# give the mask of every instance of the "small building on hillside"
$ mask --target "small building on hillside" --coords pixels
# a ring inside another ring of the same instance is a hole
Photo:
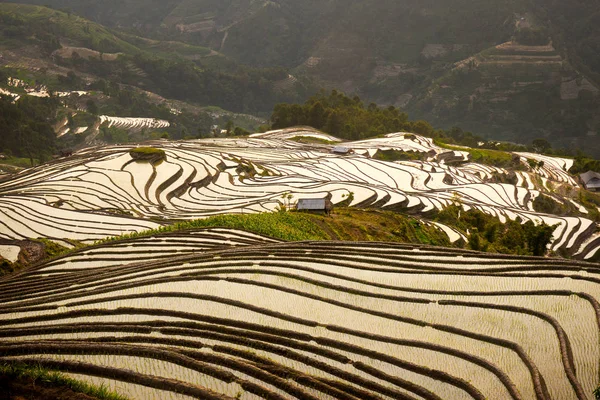
[[[296,206],[296,210],[300,211],[315,212],[322,212],[329,215],[333,209],[333,203],[329,199],[325,198],[314,198],[310,199],[299,199]]]
[[[592,171],[588,171],[580,175],[580,179],[585,189],[592,191],[600,191],[600,173]]]
[[[352,154],[353,152],[353,150],[347,147],[343,146],[334,146],[331,151],[332,153],[341,155],[345,155]]]

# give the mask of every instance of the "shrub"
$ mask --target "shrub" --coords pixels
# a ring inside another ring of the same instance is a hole
[[[549,226],[544,223],[538,226],[531,221],[524,223],[519,219],[502,224],[498,218],[477,210],[462,211],[460,205],[452,205],[439,212],[436,216],[436,220],[465,232],[470,231],[468,247],[473,250],[509,254],[544,256],[556,226]]]
[[[150,147],[139,147],[130,150],[129,153],[134,160],[141,161],[147,161],[153,163],[157,163],[166,160],[166,154],[164,150]]]
[[[375,154],[373,158],[384,161],[402,161],[419,160],[423,160],[427,158],[427,153],[412,152],[408,152],[399,150],[389,149],[391,150],[378,150]]]
[[[549,196],[541,194],[533,201],[533,207],[535,211],[548,214],[563,215],[571,211],[569,207],[561,204]]]

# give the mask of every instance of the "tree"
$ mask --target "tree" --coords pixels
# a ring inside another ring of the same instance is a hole
[[[55,121],[56,110],[58,106],[58,100],[51,98],[39,98],[31,96],[24,96],[14,104],[10,98],[0,96],[0,147],[4,152],[13,154],[19,157],[28,157],[33,166],[34,159],[45,159],[55,150],[56,137],[52,125]]]
[[[283,202],[279,202],[278,211],[281,212],[285,212],[291,209],[291,200],[293,199],[293,195],[289,192],[286,192],[281,195],[281,200],[282,198]]]
[[[544,256],[547,251],[547,247],[551,240],[554,231],[557,226],[549,226],[545,223],[538,226],[535,225],[532,221],[528,221],[524,226],[526,233],[528,245],[529,249],[534,256]]]
[[[227,135],[229,135],[233,132],[234,124],[232,120],[230,119],[226,122],[225,127],[226,132],[227,130]]]
[[[88,112],[94,115],[97,115],[99,111],[97,106],[95,102],[91,99],[86,102],[86,108]]]
[[[67,117],[67,124],[68,128],[72,131],[75,129],[76,125],[74,120],[73,115],[72,113],[69,113]]]
[[[236,136],[243,136],[248,135],[251,133],[240,127],[235,127],[234,132],[233,130],[233,135]]]
[[[428,136],[431,136],[433,132],[433,128],[427,121],[419,120],[420,121],[415,121],[412,125],[412,131],[416,133]]]
[[[546,139],[538,138],[539,139],[535,139],[531,142],[535,152],[540,153],[546,153],[551,149],[551,145]]]
[[[329,133],[333,135],[337,136],[341,133],[343,125],[343,120],[341,112],[335,109],[329,116],[325,125],[324,130]]]
[[[318,101],[312,105],[309,112],[309,122],[308,120],[309,125],[317,129],[321,129],[325,125],[326,111],[323,105],[320,101]]]

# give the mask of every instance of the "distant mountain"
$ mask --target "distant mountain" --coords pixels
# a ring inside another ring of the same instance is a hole
[[[595,0],[579,0],[572,2],[529,0],[424,0],[169,0],[165,1],[145,0],[102,1],[92,0],[31,0],[37,3],[72,12],[131,35],[204,47],[223,55],[233,62],[260,68],[281,67],[288,71],[277,77],[276,87],[301,100],[316,87],[335,88],[381,104],[392,104],[444,128],[458,125],[489,137],[526,142],[539,137],[548,139],[556,146],[585,149],[600,157],[600,148],[590,148],[589,142],[597,141],[600,130],[598,87],[600,80],[600,14]],[[254,93],[240,107],[248,109],[248,102],[261,100]],[[521,45],[542,46],[537,49],[518,49]],[[253,108],[263,110],[263,104]]]
[[[241,62],[256,65],[296,67],[306,62],[312,65],[320,61],[311,58],[338,58],[344,53],[358,65],[365,56],[373,63],[413,63],[433,58],[448,61],[457,60],[508,40],[515,32],[515,28],[539,29],[552,36],[560,51],[574,61],[578,69],[582,69],[596,81],[600,81],[600,59],[597,39],[600,35],[599,13],[596,0],[577,0],[567,3],[557,0],[495,0],[489,1],[445,0],[331,0],[325,1],[305,0],[82,0],[30,0],[29,3],[44,5],[76,13],[101,24],[151,36],[174,39],[207,46],[231,56]]]
[[[172,0],[168,1],[140,0],[109,1],[35,0],[31,2],[74,12],[99,23],[151,35],[175,38],[185,41],[209,46],[248,64],[260,65],[297,67],[312,57],[318,57],[330,52],[333,58],[346,52],[352,53],[355,61],[366,55],[371,61],[414,62],[418,60],[424,46],[428,43],[452,44],[459,43],[475,50],[481,50],[506,38],[512,33],[511,16],[518,10],[513,1],[494,4],[484,1],[451,0],[443,2],[432,0],[425,1],[407,0],[331,0],[327,1],[305,0]]]
[[[283,85],[290,77],[284,68],[264,68],[246,67],[208,48],[170,40],[155,40],[113,30],[76,15],[39,6],[7,3],[0,3],[0,49],[2,53],[0,65],[16,69],[21,68],[53,76],[73,73],[89,84],[100,80],[132,86],[170,98],[186,101],[204,106],[217,106],[236,112],[269,113],[279,101],[295,101],[303,86],[295,79],[291,85]]]

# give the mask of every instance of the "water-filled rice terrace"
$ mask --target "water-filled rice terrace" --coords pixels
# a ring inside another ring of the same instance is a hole
[[[590,399],[600,379],[600,267],[585,261],[485,254],[465,250],[392,243],[358,242],[285,242],[241,230],[211,228],[152,234],[91,245],[0,279],[0,363],[36,363],[97,384],[104,384],[134,399],[536,399]],[[326,196],[338,204],[425,213],[460,201],[464,210],[475,208],[504,220],[517,218],[557,225],[550,248],[590,260],[597,256],[600,240],[595,224],[586,215],[560,216],[537,213],[531,204],[545,189],[576,184],[567,171],[573,161],[525,153],[515,154],[523,163],[545,161],[533,171],[516,171],[516,184],[492,183],[492,177],[510,173],[503,169],[468,162],[467,152],[442,149],[427,138],[403,133],[348,144],[313,130],[292,129],[259,134],[246,138],[144,143],[162,156],[141,161],[131,145],[91,148],[0,181],[0,239],[46,238],[66,245],[69,238],[89,244],[106,237],[161,227],[172,222],[229,213],[255,213],[279,209],[288,193],[295,199]],[[413,161],[382,161],[373,156],[382,149],[426,154]],[[455,241],[464,234],[438,222],[432,222]],[[314,145],[290,140],[300,136],[315,139]],[[343,145],[344,156],[331,151]],[[18,255],[10,244],[3,249]]]
[[[282,242],[243,231],[214,228],[162,234],[95,245],[49,261],[0,280],[0,362],[24,362],[40,364],[98,384],[104,384],[136,399],[291,399],[590,399],[599,379],[600,270],[596,264],[570,260],[493,255],[462,250],[387,243],[359,242]]]
[[[492,176],[509,173],[504,169],[468,162],[468,152],[448,150],[436,146],[431,139],[412,134],[397,133],[381,138],[341,144],[351,151],[343,156],[332,152],[338,139],[313,130],[290,129],[253,135],[249,138],[213,139],[174,142],[160,141],[143,144],[164,150],[167,159],[157,163],[137,161],[129,154],[134,145],[88,148],[73,155],[23,172],[0,182],[0,239],[48,238],[57,241],[68,238],[87,243],[110,236],[156,228],[169,221],[196,219],[218,214],[255,213],[274,210],[281,206],[283,194],[291,193],[294,199],[328,196],[334,204],[352,200],[350,205],[422,213],[443,208],[459,200],[465,210],[475,208],[504,220],[517,218],[556,225],[550,250],[589,260],[599,255],[600,241],[595,225],[585,214],[586,209],[579,205],[582,215],[560,216],[536,213],[532,202],[546,186],[576,185],[574,179],[566,172],[574,161],[525,153],[516,155],[525,163],[529,157],[545,163],[533,172],[517,171],[517,184],[490,183]],[[422,161],[383,161],[373,157],[379,150],[391,150],[426,154]],[[323,143],[309,144],[288,140],[300,136],[312,137]],[[438,224],[448,234],[458,239],[459,234]]]
[[[101,124],[106,123],[108,127],[112,127],[112,126],[123,129],[132,129],[155,128],[165,128],[171,125],[168,121],[151,118],[142,118],[120,117],[115,117],[103,115],[99,119]]]

